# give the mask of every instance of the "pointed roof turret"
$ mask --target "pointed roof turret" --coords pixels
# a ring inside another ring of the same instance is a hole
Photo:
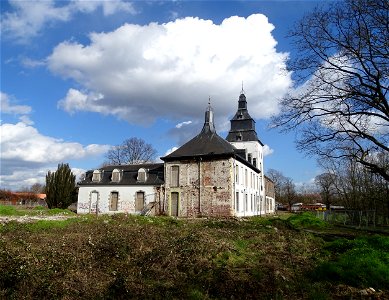
[[[160,159],[167,161],[171,160],[188,158],[201,157],[229,156],[233,156],[235,154],[236,148],[229,143],[224,139],[217,134],[215,129],[214,120],[214,113],[209,101],[208,106],[205,115],[205,119],[203,127],[200,133],[192,139],[170,154]]]
[[[242,84],[242,90],[238,102],[238,109],[234,117],[230,120],[231,128],[228,134],[226,139],[230,142],[249,141],[257,141],[261,143],[258,138],[255,128],[255,121],[250,115],[247,108],[247,103]]]
[[[216,131],[214,123],[214,115],[213,110],[211,106],[211,100],[209,96],[208,106],[207,109],[205,113],[205,121],[203,127],[202,132],[205,131],[209,132],[216,133]]]

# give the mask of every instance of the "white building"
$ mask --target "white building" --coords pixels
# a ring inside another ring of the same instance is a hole
[[[258,138],[255,129],[255,122],[248,113],[246,97],[242,91],[239,98],[237,111],[231,122],[231,130],[225,140],[216,133],[212,107],[209,105],[206,111],[203,129],[199,134],[172,153],[162,158],[164,164],[152,164],[121,166],[111,166],[87,172],[86,177],[79,185],[78,213],[111,213],[122,212],[139,214],[144,213],[152,209],[152,213],[183,217],[201,217],[205,216],[216,217],[224,217],[235,216],[239,217],[261,215],[275,212],[275,199],[265,193],[265,186],[273,183],[266,181],[263,171],[263,145]]]

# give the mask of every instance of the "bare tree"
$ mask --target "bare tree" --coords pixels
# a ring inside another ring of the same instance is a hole
[[[326,206],[327,210],[330,209],[330,205],[331,205],[336,194],[335,181],[336,183],[336,177],[334,174],[330,173],[324,173],[315,177],[315,182],[319,188],[322,200]]]
[[[281,192],[282,194],[282,188],[286,178],[280,171],[273,169],[269,169],[267,172],[266,176],[270,178],[273,182],[274,184],[275,194],[275,198],[278,202],[282,202],[282,197]]]
[[[35,194],[39,194],[44,193],[45,189],[45,185],[40,183],[37,183],[33,184],[30,188],[30,192]]]
[[[288,177],[286,177],[282,187],[282,193],[285,200],[288,204],[289,206],[289,210],[291,210],[292,205],[296,202],[297,196],[295,189],[295,184],[294,184],[292,179]]]
[[[121,165],[126,164],[136,164],[155,161],[154,160],[156,156],[157,152],[151,144],[146,143],[143,139],[134,137],[127,139],[120,145],[114,146],[106,153],[106,157],[108,160],[107,164]]]
[[[335,2],[325,8],[319,7],[302,19],[289,34],[299,54],[289,65],[295,77],[295,88],[280,102],[282,109],[281,114],[273,119],[273,124],[287,131],[298,129],[297,145],[299,149],[313,155],[333,159],[348,157],[368,168],[372,172],[389,181],[389,165],[378,164],[374,158],[377,153],[389,153],[389,109],[388,100],[389,68],[389,2],[385,0],[347,0]]]
[[[289,209],[290,209],[292,205],[297,199],[297,195],[295,189],[295,184],[294,184],[292,179],[288,177],[285,177],[281,172],[274,169],[269,169],[266,175],[268,177],[274,182],[275,190],[275,197],[277,201],[282,203],[286,203],[289,205]]]

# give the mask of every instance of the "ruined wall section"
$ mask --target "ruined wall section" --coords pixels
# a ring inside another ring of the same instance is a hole
[[[165,181],[166,193],[165,210],[167,214],[171,215],[172,209],[172,193],[179,193],[178,214],[179,217],[225,217],[233,215],[233,159],[227,159],[199,160],[192,160],[169,162],[165,162]],[[172,166],[179,166],[179,187],[172,186]]]

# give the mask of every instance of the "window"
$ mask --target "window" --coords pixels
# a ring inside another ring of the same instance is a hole
[[[236,207],[235,207],[237,212],[239,212],[239,192],[236,192],[236,200],[235,198],[236,203]]]
[[[111,181],[115,182],[119,182],[121,178],[120,174],[121,176],[121,174],[119,170],[118,169],[114,169],[112,173]]]
[[[179,166],[172,166],[171,169],[171,181],[170,183],[171,187],[178,187],[179,185]]]
[[[118,209],[118,192],[111,192],[110,199],[110,203],[109,210],[112,211],[117,211]]]
[[[250,153],[248,153],[248,159],[247,159],[251,164],[252,162],[252,154]]]
[[[248,173],[246,168],[245,170],[245,185],[247,188],[248,184]]]
[[[242,139],[242,138],[241,134],[240,134],[236,136],[236,141],[241,141]]]
[[[93,182],[97,182],[101,181],[101,171],[97,170],[94,170],[93,173],[92,180]]]
[[[138,174],[137,181],[141,182],[145,182],[147,179],[147,173],[145,169],[143,168],[142,168],[138,170]]]
[[[236,165],[235,170],[235,175],[236,183],[239,183],[239,167],[240,166]]]
[[[253,158],[253,163],[254,167],[257,167],[257,159],[255,158]]]

